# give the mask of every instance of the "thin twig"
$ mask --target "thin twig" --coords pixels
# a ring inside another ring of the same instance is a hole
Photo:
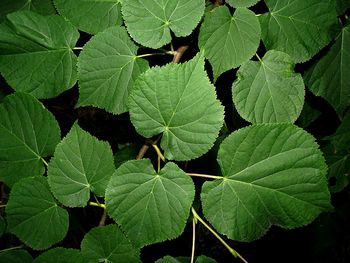
[[[107,213],[105,208],[103,212],[103,213],[99,222],[99,226],[104,226],[107,218]]]
[[[193,230],[192,235],[192,243],[191,258],[191,262],[189,263],[194,263],[195,254],[195,250],[196,234],[196,227],[197,219],[194,217],[193,216],[192,223]]]
[[[193,173],[185,173],[189,176],[194,177],[199,177],[213,179],[224,179],[224,177],[222,176],[218,176],[205,174]]]
[[[180,46],[176,51],[174,55],[172,63],[173,62],[175,64],[177,64],[180,60],[184,53],[189,47],[190,46],[186,45],[184,46]]]
[[[214,3],[215,6],[219,6],[223,4],[223,0],[215,0]]]
[[[150,147],[148,143],[145,143],[141,148],[139,152],[136,157],[136,160],[138,160],[142,159],[144,155],[145,155],[149,148]]]

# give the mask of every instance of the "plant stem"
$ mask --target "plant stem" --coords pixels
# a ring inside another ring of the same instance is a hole
[[[103,208],[104,210],[106,208],[105,204],[103,204],[95,202],[89,202],[89,205]]]
[[[1,250],[0,249],[0,253],[7,251],[18,249],[20,249],[24,247],[22,246],[18,246],[14,247],[8,248]]]
[[[74,47],[73,50],[82,50],[84,48],[82,47]]]
[[[136,58],[140,58],[153,56],[158,55],[173,55],[176,53],[173,51],[167,51],[163,52],[151,53],[143,54],[135,56]]]
[[[199,177],[213,179],[224,179],[224,177],[222,176],[218,176],[205,174],[193,173],[185,173],[189,176],[194,177]]]
[[[107,213],[105,208],[103,212],[103,213],[99,222],[99,226],[104,226],[107,218]]]
[[[41,158],[42,161],[47,168],[48,166],[48,164],[45,159]]]
[[[258,54],[257,53],[255,54],[258,59],[261,63],[263,63],[262,60]]]
[[[181,46],[176,50],[174,55],[172,63],[173,62],[175,64],[177,64],[180,60],[184,53],[189,47],[188,45],[184,45],[186,46]]]
[[[239,253],[228,245],[209,225],[199,216],[193,207],[192,206],[191,210],[194,218],[200,222],[223,244],[229,251],[234,257],[236,257],[240,258],[243,262],[248,263]]]
[[[145,143],[141,148],[135,159],[138,160],[142,159],[144,155],[145,155],[149,148],[149,144]]]
[[[164,156],[161,152],[159,148],[156,144],[152,144],[152,146],[155,150],[159,158],[164,162],[166,162],[166,160]]]
[[[0,208],[2,208],[6,207],[6,204],[2,204],[1,206],[0,204]]]
[[[223,4],[223,0],[215,0],[214,4],[215,6],[219,6]]]
[[[192,235],[192,246],[191,255],[191,259],[190,263],[194,263],[195,251],[196,234],[196,227],[197,219],[194,217],[193,216],[192,223],[193,230]]]

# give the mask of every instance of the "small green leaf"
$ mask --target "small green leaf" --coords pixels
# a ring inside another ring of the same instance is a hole
[[[0,218],[0,237],[3,235],[6,229],[6,223],[3,217],[1,215]]]
[[[134,40],[144,46],[153,48],[155,49],[171,42],[171,37],[170,30],[178,37],[182,37],[190,35],[194,28],[196,27],[204,13],[205,5],[205,0],[177,0],[165,1],[143,0],[129,0],[122,3],[122,11],[126,26],[129,33]]]
[[[140,250],[133,247],[130,242],[116,225],[107,225],[109,226],[98,227],[94,228],[87,233],[84,238],[81,244],[81,250],[85,260],[85,262],[92,263],[98,262],[121,263],[140,262]]]
[[[95,34],[109,27],[117,25],[120,26],[122,23],[120,0],[109,0],[105,1],[97,0],[75,0],[71,1],[63,0],[54,0],[54,3],[58,11],[61,15],[69,20],[80,30],[91,34]]]
[[[149,159],[129,161],[120,166],[112,177],[108,185],[106,192],[106,204],[108,213],[121,227],[121,228],[136,246],[138,247],[178,237],[183,231],[189,216],[189,211],[194,198],[194,185],[190,177],[185,174],[175,163],[167,163],[159,173],[155,172]]]
[[[188,257],[189,258],[183,257],[177,257],[175,258],[170,256],[166,256],[162,258],[157,260],[155,263],[190,263],[191,261],[192,260]],[[213,259],[205,256],[200,256],[195,258],[195,263],[215,263],[218,262]]]
[[[18,92],[6,97],[0,106],[0,180],[5,182],[9,187],[22,178],[32,176],[37,176],[43,174],[45,170],[43,157],[52,155],[56,146],[60,139],[60,130],[57,122],[52,114],[36,99],[30,95]]]
[[[82,255],[80,251],[76,249],[70,249],[59,247],[57,247],[44,252],[36,258],[33,262],[34,263],[81,263],[85,262]]]
[[[334,44],[325,56],[316,62],[310,70],[308,70],[305,76],[305,82],[313,93],[317,96],[320,96],[327,100],[336,110],[340,115],[350,104],[350,66],[349,68],[350,60],[350,25],[342,29]]]
[[[127,103],[129,92],[134,83],[134,80],[143,72],[149,68],[147,61],[136,57],[138,48],[130,38],[124,27],[112,27],[96,35],[84,46],[83,50],[80,54],[78,61],[79,87],[80,96],[77,106],[83,106],[92,105],[106,110],[114,114],[118,114],[128,111]]]
[[[183,263],[183,261],[179,261],[179,260],[171,256],[166,256],[162,258],[157,260],[155,263]]]
[[[72,50],[76,43],[79,36],[78,31],[68,22],[63,18],[57,15],[47,16],[43,16],[30,11],[19,11],[8,15],[6,19],[0,26],[0,71],[11,87],[17,91],[21,91],[29,93],[38,98],[49,98],[54,97],[73,86],[76,81],[76,65],[77,59]]]
[[[20,10],[30,10],[36,12],[40,14],[45,15],[55,14],[56,12],[51,0],[1,0],[0,5],[0,22],[2,22],[6,15],[13,12]]]
[[[330,209],[330,196],[327,185],[326,177],[327,167],[321,151],[319,150],[314,138],[303,130],[291,124],[257,124],[236,131],[223,141],[218,152],[218,160],[224,179],[204,183],[201,195],[204,215],[218,231],[232,239],[242,241],[252,241],[262,236],[272,224],[285,228],[295,228],[309,223],[318,216],[320,212]]]
[[[66,206],[73,207],[81,207],[86,206],[90,196],[90,190],[99,196],[103,196],[109,180],[115,170],[112,150],[107,142],[100,141],[83,130],[77,125],[76,123],[68,134],[56,148],[54,155],[49,164],[48,171],[48,180],[51,190],[56,198]]]
[[[33,258],[32,257],[26,250],[20,249],[14,249],[16,250],[11,250],[0,252],[0,262],[7,263],[31,263],[33,262]]]
[[[240,7],[249,7],[254,5],[261,0],[227,0],[226,2],[233,7],[237,8]]]
[[[232,90],[233,101],[239,114],[245,119],[253,123],[290,122],[294,122],[300,114],[303,107],[305,92],[304,84],[301,75],[294,72],[294,64],[289,56],[283,52],[275,51],[268,51],[260,62],[250,61],[242,65],[237,73],[238,79],[233,83]]]
[[[239,66],[250,59],[255,53],[259,45],[261,32],[260,25],[258,19],[253,12],[245,8],[238,8],[232,17],[229,10],[225,5],[220,7],[216,8],[205,16],[204,22],[201,27],[199,37],[199,48],[204,51],[205,57],[208,58],[213,67],[215,79],[223,73],[228,70]]]
[[[129,107],[131,120],[137,131],[142,135],[146,137],[151,137],[160,133],[164,133],[161,142],[161,146],[165,152],[165,157],[170,160],[189,160],[200,156],[207,152],[213,145],[223,123],[223,107],[216,97],[215,88],[210,82],[204,70],[204,59],[201,53],[191,60],[182,64],[171,64],[161,67],[155,67],[147,71],[138,78],[130,94]]]
[[[58,206],[53,197],[49,189],[46,178],[42,177],[31,177],[22,179],[13,186],[6,208],[6,213],[9,232],[14,234],[27,245],[38,250],[46,249],[60,241],[65,237],[68,230],[68,214],[66,210]]]
[[[284,0],[265,0],[270,12],[259,17],[260,19],[262,31],[262,39],[267,49],[274,49],[288,53],[292,57],[295,62],[305,62],[315,55],[318,51],[324,47],[332,40],[334,32],[334,28],[337,24],[337,14],[335,8],[334,0],[307,0],[309,1],[301,0],[286,1]]]

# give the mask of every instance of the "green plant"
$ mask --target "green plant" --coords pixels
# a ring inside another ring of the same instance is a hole
[[[263,0],[229,0],[225,1],[183,0],[156,1],[152,0],[70,1],[57,0],[9,1],[5,0],[0,6],[0,73],[13,90],[1,89],[0,120],[0,179],[2,183],[0,234],[5,231],[10,237],[0,253],[0,259],[5,262],[31,262],[36,250],[45,250],[32,262],[141,262],[140,252],[145,246],[181,237],[187,224],[193,227],[191,252],[184,258],[163,257],[156,262],[217,262],[209,257],[196,255],[196,228],[199,224],[216,237],[235,259],[247,262],[229,243],[229,239],[248,243],[263,236],[273,224],[290,230],[311,223],[320,213],[332,210],[330,192],[341,192],[348,184],[350,142],[349,138],[350,72],[350,33],[347,12],[350,2],[345,0]],[[305,131],[320,114],[305,98],[305,83],[312,93],[325,99],[336,111],[341,123],[335,133],[322,136]],[[86,211],[100,216],[89,225],[83,227],[86,234],[78,247],[70,246],[66,238],[70,224],[88,219]],[[120,133],[107,137],[88,126],[98,116],[117,121]],[[50,102],[64,108],[64,93],[72,98],[77,116],[59,115]],[[196,163],[203,158],[214,159],[217,153],[217,168],[212,160],[206,172]],[[336,185],[328,185],[327,177],[336,179]],[[218,98],[219,89],[225,89],[223,98]],[[227,78],[236,74],[233,84]],[[323,144],[321,151],[315,137]]]

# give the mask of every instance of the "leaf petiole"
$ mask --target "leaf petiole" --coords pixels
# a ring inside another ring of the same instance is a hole
[[[166,162],[166,160],[164,156],[161,152],[159,148],[156,144],[152,144],[152,146],[155,150],[159,158],[164,162]]]
[[[196,227],[197,219],[194,217],[193,216],[192,223],[193,230],[192,235],[192,246],[191,255],[191,259],[190,263],[194,263],[195,251],[196,234]]]
[[[106,208],[105,204],[103,204],[95,202],[89,202],[89,205],[103,208],[104,210]]]
[[[23,248],[23,246],[15,246],[17,247],[12,247],[1,250],[0,249],[0,253],[7,251],[19,249]]]
[[[173,55],[176,53],[173,51],[165,51],[163,52],[151,53],[143,54],[135,56],[135,58],[140,58],[153,56],[160,55]]]
[[[204,227],[208,229],[221,243],[225,246],[234,257],[236,257],[240,258],[243,262],[248,263],[237,251],[232,248],[220,237],[218,233],[217,233],[199,216],[193,207],[192,206],[191,210],[193,217],[197,220],[202,223]]]
[[[189,176],[194,177],[199,177],[213,179],[224,179],[224,177],[222,176],[218,176],[205,174],[193,173],[185,173]]]

